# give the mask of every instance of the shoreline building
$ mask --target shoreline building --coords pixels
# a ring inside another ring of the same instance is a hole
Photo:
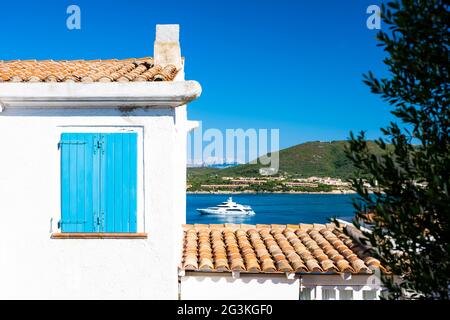
[[[0,61],[0,224],[0,298],[63,299],[69,298],[98,299],[176,299],[178,295],[178,278],[177,269],[181,256],[182,233],[180,227],[185,222],[186,152],[187,133],[197,124],[187,119],[186,105],[201,95],[200,83],[184,80],[184,60],[181,55],[178,25],[157,25],[153,59],[149,57],[118,60],[34,61]]]
[[[180,268],[180,299],[215,299],[219,300],[236,299],[246,299],[265,300],[269,299],[296,300],[378,300],[384,293],[380,278],[381,274],[390,275],[389,271],[381,265],[379,261],[367,254],[366,248],[359,242],[344,234],[343,230],[347,229],[357,235],[356,229],[349,224],[339,228],[331,224],[271,225],[242,225],[236,224],[184,225],[184,235],[183,258]]]

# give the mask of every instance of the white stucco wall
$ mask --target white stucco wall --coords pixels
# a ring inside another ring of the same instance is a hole
[[[381,293],[381,285],[370,275],[353,275],[347,274],[343,275],[333,274],[312,274],[296,275],[289,279],[285,276],[281,275],[257,274],[242,274],[237,278],[233,278],[231,274],[202,273],[189,272],[180,277],[180,285],[181,299],[186,300],[195,299],[230,300],[301,300],[300,291],[306,288],[311,290],[310,297],[311,300],[325,300],[324,290],[330,290],[335,291],[335,300],[344,300],[343,291],[352,291],[352,300],[363,300],[365,291],[372,291],[378,300]]]
[[[115,298],[176,299],[178,295],[178,285],[177,268],[181,251],[181,224],[185,222],[185,167],[186,117],[185,106],[179,109],[166,108],[130,111],[127,115],[113,109],[79,109],[70,111],[57,109],[6,109],[0,116],[0,299],[11,298],[63,298],[104,299]],[[140,141],[138,154],[143,155],[140,176],[142,180],[138,208],[138,230],[149,233],[148,239],[84,239],[50,239],[51,232],[57,232],[57,223],[60,219],[60,152],[57,146],[61,132],[69,130],[74,131],[77,126],[82,130],[92,132],[124,128],[138,132]]]
[[[330,274],[326,275],[316,274],[305,274],[300,277],[300,288],[312,288],[311,297],[312,300],[325,300],[323,292],[325,290],[331,290],[335,292],[335,300],[343,300],[342,295],[342,291],[348,290],[352,290],[352,300],[364,300],[364,291],[375,291],[372,293],[376,296],[376,300],[378,300],[383,286],[379,277],[375,274],[370,275],[358,274]]]
[[[208,274],[204,276],[187,276],[181,277],[180,289],[182,300],[205,300],[209,299],[214,300],[263,300],[267,299],[274,300],[298,300],[299,296],[299,279],[288,279],[282,276],[275,277],[266,275],[254,276],[248,276],[242,275],[238,278],[234,278],[230,275],[226,276],[220,275]]]

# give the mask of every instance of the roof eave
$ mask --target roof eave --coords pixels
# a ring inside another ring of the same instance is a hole
[[[125,109],[170,107],[174,108],[188,103],[198,98],[201,94],[202,89],[199,83],[195,81],[178,81],[170,82],[125,82],[103,83],[0,83],[0,112],[5,108],[121,108]]]

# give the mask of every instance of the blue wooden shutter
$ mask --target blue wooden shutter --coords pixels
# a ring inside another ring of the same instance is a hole
[[[118,133],[104,134],[82,133],[64,133],[61,137],[60,145],[61,151],[61,195],[62,211],[61,228],[62,232],[137,232],[137,222],[137,137],[137,133]]]
[[[105,148],[105,157],[102,157],[101,167],[102,165],[102,206],[105,219],[105,232],[136,232],[137,230],[137,165],[137,133],[111,133],[109,134],[102,134]]]
[[[97,231],[94,219],[95,213],[98,212],[98,190],[94,181],[97,177],[95,171],[99,164],[99,154],[95,152],[94,145],[98,136],[94,134],[74,133],[64,133],[61,137],[60,145],[61,153],[61,203],[62,209],[61,230],[64,232],[93,232]]]

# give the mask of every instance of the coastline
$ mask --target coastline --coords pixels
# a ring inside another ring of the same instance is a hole
[[[352,190],[348,190],[344,191],[338,190],[323,192],[313,192],[299,191],[277,192],[278,191],[272,192],[258,192],[249,190],[247,191],[186,191],[186,194],[241,194],[313,194],[334,195],[356,194],[356,192]]]

